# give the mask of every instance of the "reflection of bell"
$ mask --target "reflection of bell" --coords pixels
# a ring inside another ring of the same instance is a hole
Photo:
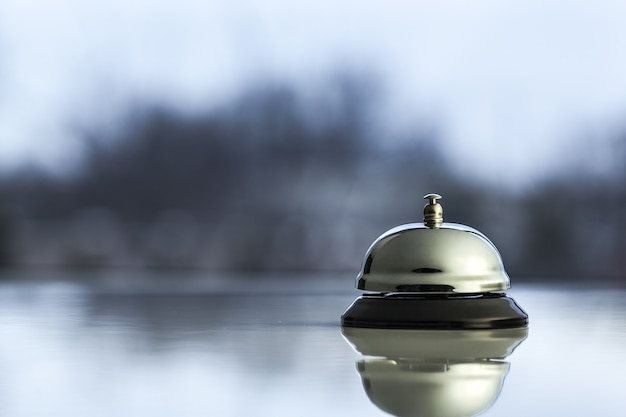
[[[492,405],[499,394],[510,364],[504,362],[464,363],[439,364],[439,367],[429,364],[414,363],[407,360],[380,360],[365,360],[358,362],[358,369],[368,396],[377,407],[393,415],[400,416],[451,417],[476,415]]]
[[[527,328],[480,330],[408,330],[356,328],[344,327],[342,331],[346,339],[363,355],[381,357],[357,360],[357,368],[369,399],[380,409],[397,416],[459,417],[476,415],[490,407],[497,398],[509,369],[509,362],[502,361],[527,337]]]
[[[520,327],[528,324],[528,316],[514,301],[501,292],[510,287],[509,279],[504,269],[500,255],[491,241],[481,233],[468,226],[451,223],[443,223],[443,209],[437,201],[442,196],[429,194],[424,197],[429,200],[424,209],[424,222],[401,225],[382,234],[371,246],[367,252],[362,269],[357,278],[357,288],[370,292],[358,298],[342,316],[342,325],[354,327],[464,329],[482,329]]]

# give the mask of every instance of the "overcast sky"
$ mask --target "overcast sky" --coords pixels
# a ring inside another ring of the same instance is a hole
[[[226,101],[228,97],[257,80],[269,78],[291,82],[320,79],[344,67],[375,73],[385,84],[388,102],[387,122],[394,126],[407,126],[425,117],[438,123],[450,159],[461,172],[499,184],[531,184],[534,179],[576,157],[570,154],[575,140],[595,138],[584,163],[591,169],[611,163],[611,148],[601,140],[622,124],[626,111],[626,2],[605,0],[579,2],[551,0],[501,1],[398,1],[313,1],[259,0],[255,1],[143,0],[1,0],[0,5],[0,167],[9,168],[30,161],[53,168],[64,166],[80,153],[80,127],[112,124],[128,104],[139,101],[161,101],[182,109],[192,110]]]

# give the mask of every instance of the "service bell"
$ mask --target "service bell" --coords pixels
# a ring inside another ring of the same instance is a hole
[[[471,227],[460,224],[443,222],[443,208],[437,201],[441,196],[437,194],[429,194],[424,197],[429,202],[425,205],[423,223],[411,223],[392,228],[376,239],[367,251],[361,270],[357,278],[357,288],[368,292],[356,299],[341,317],[342,325],[348,327],[427,329],[485,329],[522,327],[528,325],[528,316],[504,291],[510,288],[510,281],[497,248],[486,236]]]

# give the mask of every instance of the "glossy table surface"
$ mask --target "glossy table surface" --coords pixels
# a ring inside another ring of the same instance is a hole
[[[359,293],[350,274],[254,274],[240,275],[199,272],[110,271],[106,272],[4,272],[0,279],[0,415],[5,416],[317,416],[389,416],[371,400],[379,395],[363,364],[378,363],[394,366],[403,361],[361,354],[342,332],[338,317]],[[512,276],[513,288],[508,292],[531,317],[528,332],[511,353],[489,362],[504,364],[492,399],[483,408],[484,416],[623,416],[626,411],[626,289],[605,284],[565,285],[518,284]],[[410,383],[404,395],[426,395],[414,381],[433,381],[442,390],[452,369],[464,360],[442,356],[435,365],[418,357],[402,372]],[[431,410],[429,415],[445,415],[448,404],[464,406],[467,387],[451,391],[457,396]],[[457,347],[470,349],[464,340]],[[424,415],[424,410],[415,409],[414,415]],[[395,379],[394,372],[382,376]]]

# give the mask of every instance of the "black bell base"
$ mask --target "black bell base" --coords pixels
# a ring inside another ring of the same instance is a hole
[[[495,329],[524,327],[528,325],[528,316],[520,306],[511,298],[501,293],[489,293],[477,295],[462,295],[446,296],[394,293],[384,294],[367,294],[357,298],[341,317],[341,324],[345,327],[403,329],[440,329],[444,330],[461,329]]]

